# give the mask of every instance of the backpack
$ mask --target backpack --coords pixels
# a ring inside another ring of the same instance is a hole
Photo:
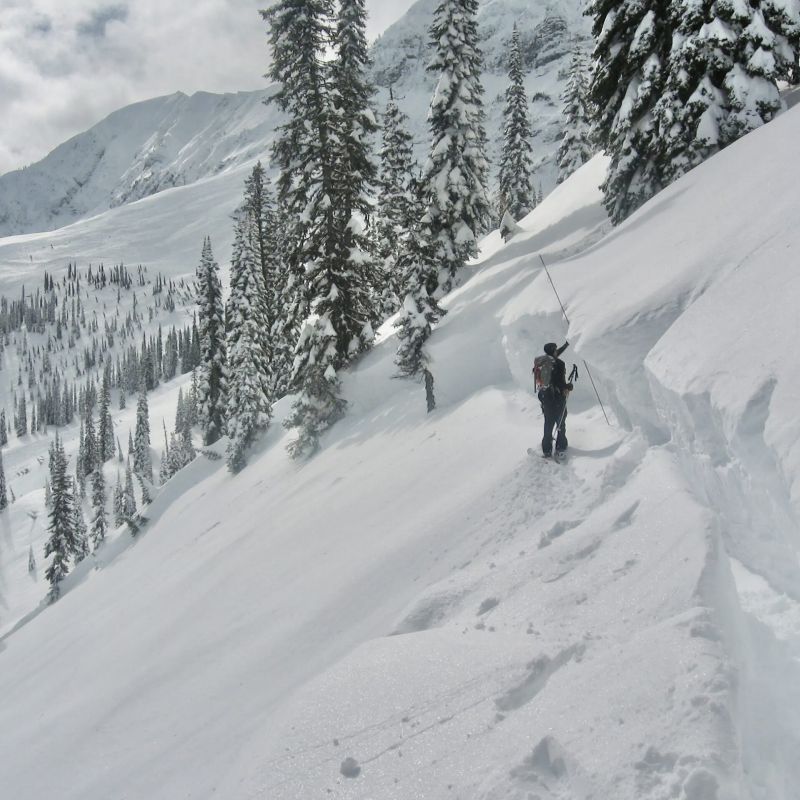
[[[551,385],[552,372],[555,364],[555,358],[549,355],[545,354],[536,357],[534,361],[533,372],[535,384],[535,390],[538,391],[549,388]]]

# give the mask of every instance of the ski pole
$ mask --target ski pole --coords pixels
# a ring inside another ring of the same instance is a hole
[[[555,295],[558,301],[565,320],[568,326],[571,324],[564,306],[558,293],[543,257],[540,252],[539,257]],[[590,370],[585,359],[582,359],[586,371],[590,378],[593,389],[606,421],[609,426],[611,425]]]
[[[604,406],[594,382],[591,372],[585,360],[583,362],[595,393],[606,421],[609,426],[611,425],[605,410]]]
[[[571,324],[566,312],[565,308],[563,304],[557,291],[547,266],[544,260],[542,255],[540,254],[540,259],[552,288],[561,308],[563,315],[569,327],[570,323]]]
[[[564,396],[563,409],[556,428],[557,435],[560,431],[566,414],[567,408],[568,392]],[[577,367],[574,363],[568,380],[570,383],[578,379],[578,371]]]

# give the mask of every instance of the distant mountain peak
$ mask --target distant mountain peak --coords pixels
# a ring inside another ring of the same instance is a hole
[[[217,94],[200,90],[188,95],[182,91],[132,104],[114,112],[88,130],[63,143],[42,160],[26,168],[0,176],[0,236],[54,229],[173,187],[187,185],[258,159],[268,161],[274,131],[280,119],[278,110],[262,103],[272,91],[271,87],[258,91]],[[555,184],[555,154],[561,129],[561,93],[566,80],[571,52],[577,44],[588,48],[589,22],[582,14],[583,0],[559,0],[538,6],[526,0],[484,0],[480,5],[478,22],[485,62],[483,82],[486,91],[487,123],[491,160],[497,162],[508,47],[514,23],[519,27],[524,61],[529,72],[526,83],[532,106],[537,183],[548,189]],[[385,107],[389,86],[394,86],[401,105],[409,116],[418,158],[425,158],[428,141],[426,115],[435,77],[425,71],[430,57],[428,32],[438,0],[419,0],[372,45],[373,78],[379,90],[374,104],[379,112]]]

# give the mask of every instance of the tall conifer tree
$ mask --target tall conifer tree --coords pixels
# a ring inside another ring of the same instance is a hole
[[[245,183],[244,198],[240,213],[242,217],[250,216],[254,223],[254,229],[249,235],[255,255],[262,269],[265,300],[266,325],[271,345],[270,367],[271,371],[271,393],[276,399],[286,393],[291,373],[296,335],[293,325],[287,325],[284,316],[287,308],[291,308],[294,293],[284,259],[283,237],[281,233],[280,215],[276,209],[269,179],[259,161]],[[235,252],[231,261],[240,260]]]
[[[568,81],[562,95],[563,109],[563,131],[557,155],[559,171],[557,182],[561,183],[591,158],[593,153],[591,113],[588,100],[588,78],[585,57],[581,50],[576,47],[571,63]]]
[[[332,153],[328,66],[325,60],[331,37],[332,0],[279,0],[261,14],[268,24],[272,58],[269,76],[279,88],[268,102],[275,103],[288,120],[280,127],[273,148],[273,160],[280,170],[277,186],[278,202],[284,213],[284,253],[287,272],[278,313],[281,338],[294,345],[309,314],[309,291],[306,272],[317,268],[325,256],[331,255],[333,243],[325,234],[333,228]],[[285,388],[294,388],[289,380]]]
[[[142,379],[138,398],[134,444],[134,469],[137,474],[148,481],[152,481],[152,460],[150,448],[151,442],[150,437],[149,410],[145,385]]]
[[[280,269],[280,251],[275,211],[270,182],[260,161],[255,166],[245,182],[244,197],[242,208],[243,214],[249,214],[254,228],[252,234],[256,257],[262,272],[266,296],[272,298],[275,291],[276,274]],[[268,313],[274,315],[271,300],[268,304]],[[268,320],[271,326],[273,320],[271,315]]]
[[[376,316],[371,294],[375,283],[374,268],[362,226],[369,213],[367,191],[373,170],[360,139],[375,124],[365,104],[370,92],[365,76],[366,54],[362,0],[348,0],[341,4],[342,17],[334,35],[332,28],[333,3],[328,0],[281,0],[263,14],[269,23],[273,58],[270,75],[280,87],[272,99],[288,115],[274,148],[274,158],[281,171],[278,183],[279,199],[287,214],[288,235],[285,251],[292,278],[286,286],[292,302],[282,313],[285,334],[298,333],[290,385],[297,390],[297,399],[287,425],[301,429],[291,449],[295,456],[315,450],[320,434],[344,412],[337,371],[370,345],[373,335],[371,322]],[[330,47],[334,50],[334,61],[325,61]]]
[[[205,237],[200,264],[197,271],[199,323],[198,333],[201,353],[198,368],[198,384],[200,419],[205,445],[211,444],[218,440],[224,431],[224,418],[226,403],[226,362],[224,308],[218,265],[213,256],[210,239]]]
[[[81,503],[77,496],[77,486],[73,486],[73,491],[76,501],[74,505],[75,550],[74,555],[76,565],[82,561],[90,552],[87,526],[83,512]]]
[[[403,237],[397,267],[405,275],[405,283],[402,309],[395,326],[398,330],[397,336],[399,341],[396,362],[402,375],[407,376],[419,375],[426,367],[428,359],[423,348],[432,331],[432,327],[445,313],[435,298],[438,281],[438,270],[433,255],[433,248],[428,237],[427,219],[423,218],[419,224]]]
[[[116,483],[113,497],[114,519],[114,523],[118,528],[125,520],[125,494],[119,471],[118,470]]]
[[[382,261],[383,283],[384,287],[383,312],[388,315],[396,311],[404,298],[405,278],[398,264],[403,237],[419,224],[421,214],[414,195],[417,190],[414,178],[416,167],[412,150],[413,138],[408,131],[408,117],[400,109],[390,88],[390,97],[383,116],[382,140],[378,203],[378,219],[376,225],[378,255]]]
[[[97,444],[97,454],[101,464],[114,457],[114,434],[110,411],[111,398],[110,397],[111,387],[110,364],[106,363],[102,376],[99,400],[99,414]],[[124,396],[124,387],[121,391],[121,397]]]
[[[592,15],[595,40],[594,60],[595,66],[589,93],[590,100],[597,112],[596,128],[606,153],[611,159],[607,178],[603,186],[605,207],[614,223],[619,223],[664,187],[664,179],[654,109],[662,94],[672,42],[672,24],[664,0],[590,0],[586,13]]]
[[[2,456],[2,452],[0,449],[0,511],[6,509],[8,505],[8,499],[6,481]]]
[[[508,212],[516,222],[528,214],[536,204],[536,193],[532,183],[533,173],[531,139],[532,135],[527,95],[525,90],[523,66],[518,27],[514,24],[509,57],[509,84],[505,94],[503,146],[499,174],[499,218]]]
[[[54,556],[45,573],[50,586],[49,595],[51,602],[57,599],[60,593],[60,583],[69,571],[69,560],[79,549],[75,521],[75,500],[71,480],[67,473],[68,464],[62,443],[57,433],[50,448],[49,463],[51,494],[48,531],[50,535],[45,545],[45,556]]]
[[[123,494],[123,509],[124,521],[130,525],[133,521],[137,510],[133,480],[130,462],[126,466],[125,480]]]
[[[267,429],[271,414],[271,360],[270,329],[267,323],[266,296],[262,272],[257,253],[258,230],[253,214],[245,211],[238,220],[231,273],[231,294],[228,306],[228,332],[227,349],[230,373],[228,392],[227,430],[230,441],[228,448],[228,466],[232,472],[238,472],[246,463],[245,453],[259,432]]]
[[[332,282],[339,294],[338,311],[333,303],[331,321],[337,331],[339,352],[349,358],[354,341],[362,351],[372,345],[371,327],[366,324],[380,319],[376,298],[379,288],[376,258],[372,241],[366,230],[373,214],[373,190],[377,180],[377,169],[372,154],[372,140],[378,126],[370,103],[375,90],[368,77],[369,61],[366,33],[365,0],[340,0],[333,42],[335,57],[331,66],[332,128],[337,144],[333,161],[333,179],[335,215],[335,236],[337,240],[336,266]],[[322,293],[329,294],[326,286]]]
[[[108,528],[108,517],[106,509],[106,485],[102,469],[99,465],[92,477],[92,505],[94,513],[92,520],[91,529],[90,533],[93,547],[95,551],[104,540],[106,536]]]
[[[427,70],[439,77],[431,102],[428,116],[431,138],[431,149],[424,177],[429,233],[434,260],[441,265],[437,295],[441,296],[451,290],[455,275],[468,259],[477,255],[477,238],[488,227],[490,214],[487,185],[486,136],[484,126],[483,89],[481,81],[482,55],[478,46],[477,21],[478,0],[442,0],[436,10],[430,33],[430,40],[434,53]]]
[[[87,476],[93,472],[99,462],[98,455],[98,443],[95,431],[92,409],[88,407],[87,411],[86,422],[84,434],[84,443],[80,470],[82,475]]]

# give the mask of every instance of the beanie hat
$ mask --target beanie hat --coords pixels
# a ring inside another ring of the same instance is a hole
[[[557,343],[551,342],[544,345],[544,352],[548,355],[555,357],[557,349]]]

